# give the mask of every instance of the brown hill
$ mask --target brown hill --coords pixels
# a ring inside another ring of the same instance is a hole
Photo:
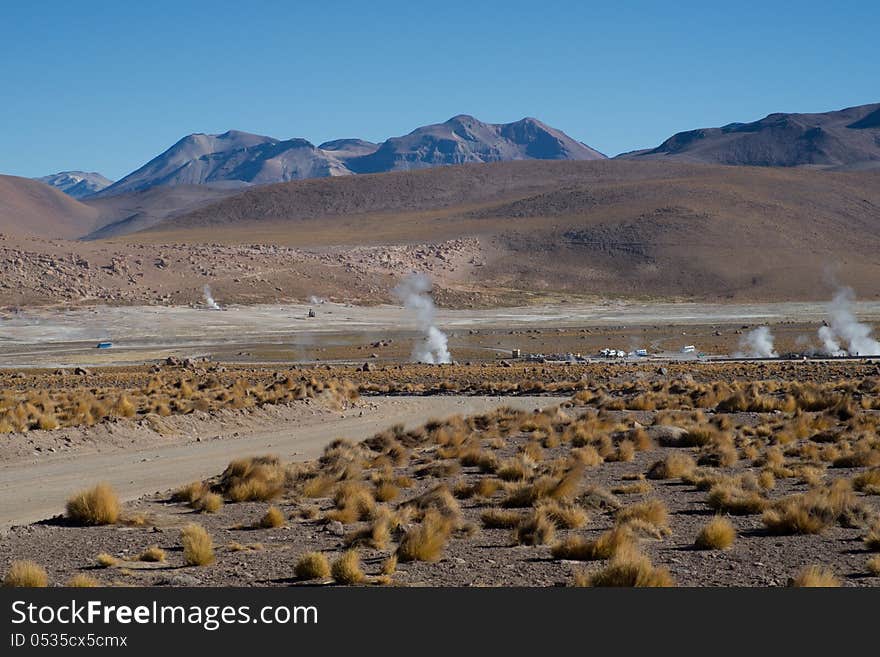
[[[744,299],[814,299],[826,297],[830,273],[865,295],[876,297],[880,273],[880,171],[823,172],[801,169],[746,168],[645,161],[616,160],[577,162],[531,161],[449,167],[419,171],[290,182],[256,188],[165,222],[128,239],[151,242],[273,243],[310,248],[436,242],[457,238],[474,238],[479,246],[467,265],[436,275],[449,290],[491,292],[515,301],[519,292]]]
[[[823,113],[774,113],[758,121],[747,123],[734,123],[718,128],[705,128],[677,133],[654,149],[621,155],[622,158],[652,159],[670,159],[679,161],[758,166],[804,166],[850,168],[869,168],[880,166],[880,104],[872,104]]]
[[[61,191],[39,181],[0,174],[0,232],[16,235],[29,235],[53,238],[76,238],[94,229],[98,221],[98,212],[74,199]]]

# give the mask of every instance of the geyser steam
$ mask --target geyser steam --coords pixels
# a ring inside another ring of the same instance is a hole
[[[431,283],[428,276],[414,273],[410,275],[395,287],[392,291],[394,295],[406,308],[415,312],[419,328],[423,335],[414,346],[411,358],[415,362],[432,364],[443,363],[451,363],[452,359],[447,347],[447,336],[434,325],[435,307],[430,295]]]
[[[831,355],[871,356],[880,355],[880,343],[871,336],[872,331],[871,327],[858,321],[853,312],[852,307],[855,296],[853,290],[847,286],[839,289],[828,306],[828,314],[827,325],[820,328],[818,334],[824,353]]]
[[[207,307],[213,310],[220,310],[220,307],[214,299],[211,292],[210,286],[206,284],[203,288],[203,294],[205,303]]]
[[[762,358],[774,358],[778,356],[777,352],[774,349],[774,339],[769,328],[765,326],[761,326],[742,336],[739,345],[741,352],[735,355],[739,357]]]

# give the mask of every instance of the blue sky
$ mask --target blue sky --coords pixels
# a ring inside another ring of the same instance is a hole
[[[821,111],[880,101],[877,30],[880,25],[879,2],[559,2],[381,2],[214,1],[82,2],[5,3],[0,18],[0,172],[32,177],[69,169],[97,170],[114,179],[126,174],[189,133],[239,129],[283,138],[303,137],[315,143],[333,138],[358,137],[378,141],[464,112],[494,123],[535,116],[609,155],[656,144],[679,130],[757,119],[773,111]]]

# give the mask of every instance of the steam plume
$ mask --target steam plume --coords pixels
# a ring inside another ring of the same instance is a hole
[[[432,364],[439,363],[450,363],[452,359],[447,347],[447,336],[434,325],[435,307],[430,295],[431,283],[427,275],[413,273],[398,284],[392,291],[393,295],[408,309],[416,313],[419,329],[423,334],[414,346],[411,358],[415,362],[419,362]]]
[[[829,355],[840,355],[867,356],[880,355],[880,343],[871,336],[872,331],[871,327],[858,321],[855,317],[852,307],[855,296],[853,290],[847,286],[839,289],[828,306],[828,316],[827,325],[819,328],[818,335],[822,343],[824,352]]]
[[[205,303],[207,307],[213,310],[220,310],[220,307],[214,299],[211,292],[210,286],[206,284],[203,288],[203,294]]]
[[[777,352],[774,349],[774,339],[769,328],[765,326],[761,326],[742,336],[739,345],[741,351],[734,355],[740,357],[765,358],[774,358],[778,356]]]

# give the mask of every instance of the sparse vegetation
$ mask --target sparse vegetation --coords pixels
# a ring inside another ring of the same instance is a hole
[[[196,566],[204,566],[212,564],[215,560],[213,544],[211,537],[202,525],[191,523],[184,526],[181,532],[181,543],[183,550],[184,561],[187,565]]]
[[[736,530],[729,520],[721,516],[717,516],[702,528],[696,538],[695,545],[698,549],[707,550],[719,550],[726,549],[732,546],[736,537]]]
[[[120,503],[115,491],[107,484],[101,483],[90,489],[81,491],[70,498],[67,502],[66,509],[68,517],[75,522],[86,525],[104,525],[117,523],[120,516]]]
[[[39,588],[48,586],[48,577],[44,568],[35,562],[28,560],[20,560],[18,561],[13,561],[5,575],[3,581],[3,586],[8,587],[16,587]]]
[[[367,579],[361,567],[359,553],[355,550],[347,550],[333,562],[331,569],[331,574],[333,578],[337,583],[345,585],[352,585],[362,583]]]
[[[331,569],[329,561],[325,554],[318,552],[307,552],[300,557],[295,566],[295,575],[301,579],[326,579],[330,577],[331,573]]]
[[[822,566],[813,565],[808,567],[803,570],[790,582],[790,586],[795,587],[809,587],[832,588],[840,586],[840,582],[831,570]]]

